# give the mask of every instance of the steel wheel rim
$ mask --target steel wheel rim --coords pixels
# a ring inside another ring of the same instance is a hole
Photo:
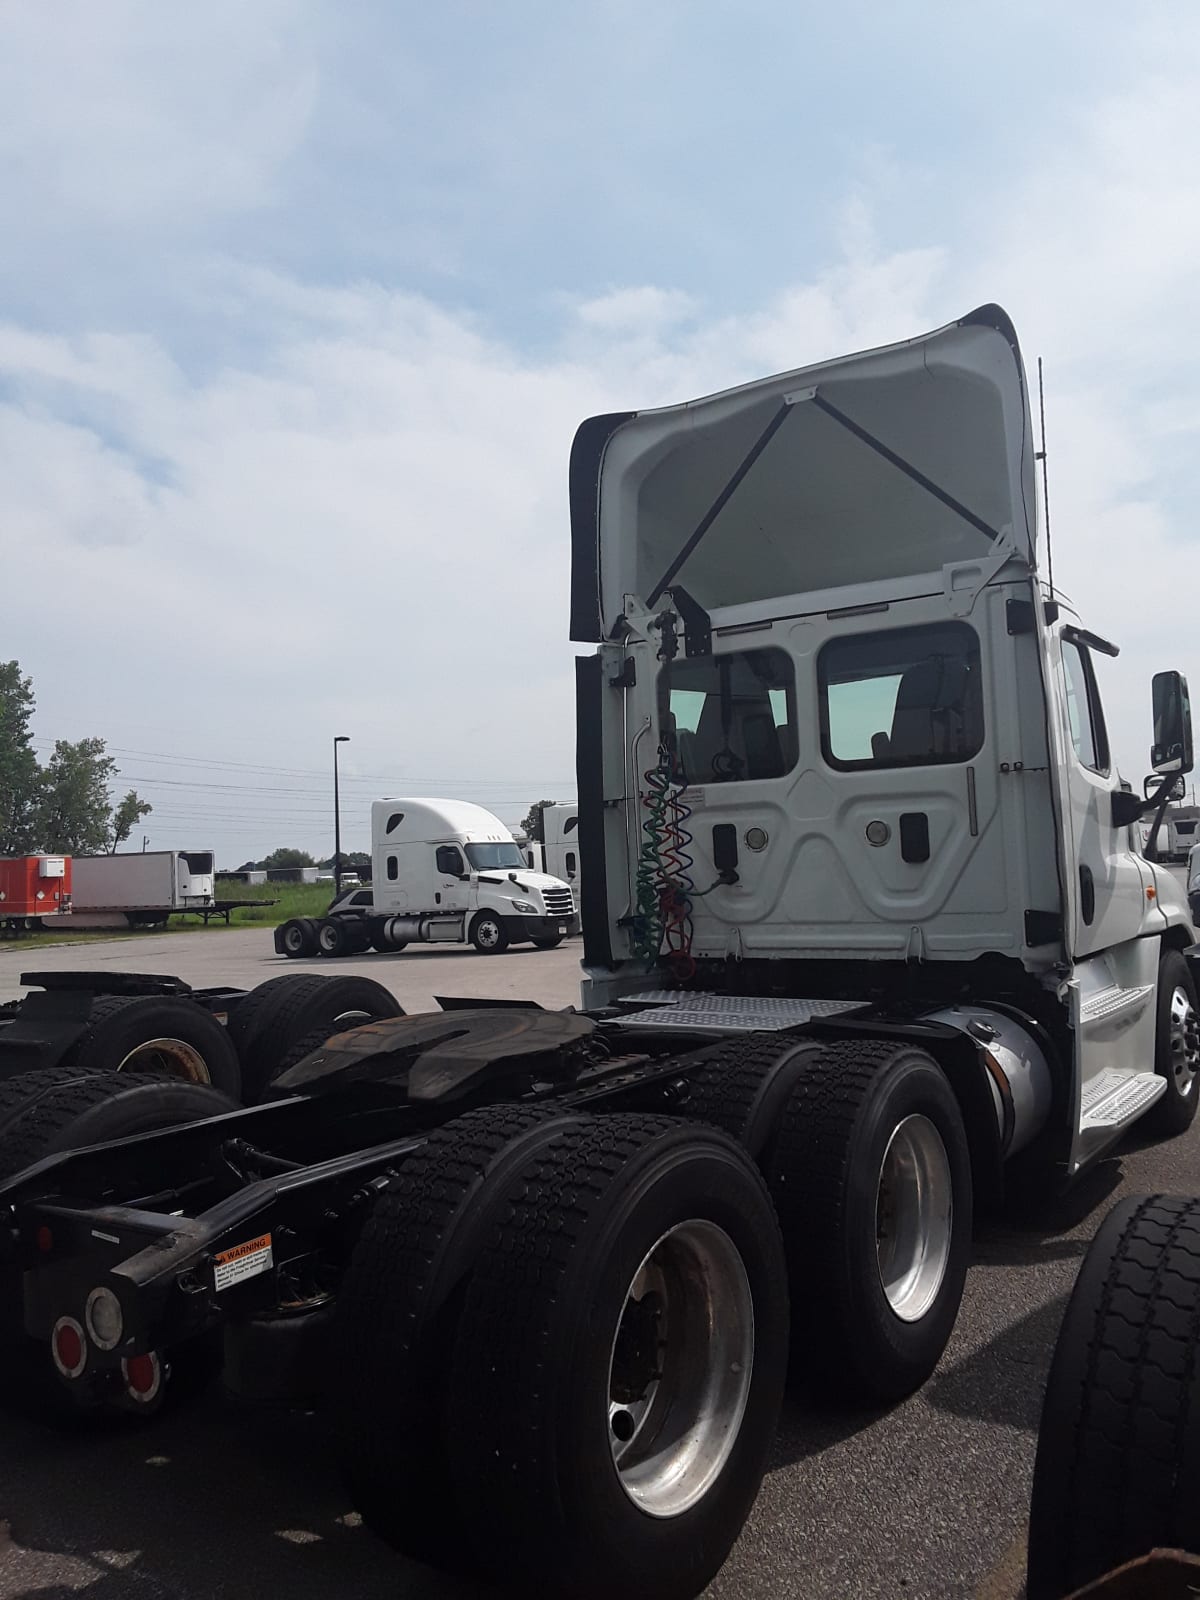
[[[137,1046],[122,1059],[116,1070],[156,1071],[191,1083],[210,1084],[211,1078],[206,1060],[200,1051],[185,1041],[175,1038],[164,1037],[146,1041]]]
[[[302,951],[304,943],[304,930],[294,927],[289,929],[285,932],[284,939],[285,949],[289,950]]]
[[[943,1139],[934,1123],[922,1114],[913,1114],[903,1119],[892,1132],[881,1166],[876,1203],[876,1242],[879,1279],[891,1310],[901,1321],[916,1322],[928,1313],[943,1283],[948,1266],[952,1241],[953,1185],[949,1159]]]
[[[1175,986],[1171,997],[1169,1038],[1171,1080],[1179,1097],[1185,1099],[1192,1093],[1200,1063],[1200,1023],[1190,997],[1182,986]]]
[[[628,1287],[612,1345],[608,1369],[607,1426],[613,1464],[623,1491],[640,1510],[659,1519],[679,1516],[701,1499],[722,1471],[737,1440],[750,1389],[754,1355],[754,1309],[747,1270],[737,1246],[724,1230],[707,1220],[685,1220],[664,1234],[645,1256]]]
[[[490,920],[482,921],[477,930],[477,937],[480,944],[488,948],[493,948],[499,943],[500,931],[498,924]]]

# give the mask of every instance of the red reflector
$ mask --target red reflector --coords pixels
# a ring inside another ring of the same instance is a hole
[[[63,1376],[70,1379],[78,1377],[83,1370],[86,1362],[86,1350],[82,1328],[73,1318],[63,1317],[56,1323],[51,1336],[52,1353],[56,1367]]]
[[[43,1253],[49,1253],[53,1248],[54,1239],[51,1229],[45,1225],[40,1225],[36,1231],[35,1240],[37,1249]]]
[[[156,1390],[159,1380],[159,1370],[157,1360],[153,1354],[136,1355],[123,1363],[127,1384],[132,1393],[139,1396],[149,1396]]]

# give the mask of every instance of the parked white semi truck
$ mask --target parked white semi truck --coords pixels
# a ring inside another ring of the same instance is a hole
[[[574,803],[555,803],[541,808],[542,839],[529,839],[523,847],[524,858],[529,868],[546,873],[568,883],[578,893],[580,874],[578,827],[578,806]]]
[[[529,868],[509,830],[490,811],[469,802],[420,798],[400,798],[372,803],[372,885],[345,890],[332,904],[324,919],[292,918],[275,931],[275,950],[293,957],[317,953],[332,956],[360,953],[368,948],[396,953],[412,942],[471,943],[482,953],[499,953],[516,943],[549,950],[580,929],[572,888],[555,877]]]

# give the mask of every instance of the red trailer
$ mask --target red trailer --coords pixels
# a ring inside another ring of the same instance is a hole
[[[0,859],[0,928],[11,933],[37,927],[42,916],[60,915],[71,911],[71,857],[59,855],[34,855],[17,858]]]

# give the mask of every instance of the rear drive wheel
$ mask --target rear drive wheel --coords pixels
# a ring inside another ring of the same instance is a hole
[[[198,1085],[210,1085],[237,1099],[242,1094],[241,1071],[237,1054],[225,1028],[196,1001],[172,997],[103,996],[92,1003],[86,1031],[65,1054],[60,1065],[82,1072],[153,1072]]]
[[[287,974],[267,981],[245,996],[231,1012],[229,1027],[241,1060],[246,1103],[254,1103],[281,1069],[283,1060],[295,1044],[309,1034],[324,1028],[325,1038],[367,1022],[403,1015],[403,1009],[388,990],[372,979],[356,976],[329,976],[314,974]]]
[[[317,952],[316,922],[309,918],[293,918],[283,925],[280,936],[284,952],[290,958],[309,957]]]
[[[349,942],[347,926],[343,919],[331,918],[319,923],[317,931],[317,946],[320,954],[329,957],[340,957],[349,953]]]
[[[530,1161],[510,1190],[508,1210],[478,1259],[455,1342],[447,1434],[458,1502],[471,1512],[475,1544],[493,1575],[521,1592],[589,1600],[625,1593],[680,1600],[697,1595],[721,1566],[741,1528],[760,1484],[783,1390],[787,1347],[787,1305],[781,1242],[766,1187],[744,1152],[723,1134],[666,1119],[613,1115],[568,1130]]]
[[[133,1072],[81,1072],[68,1066],[21,1075],[0,1086],[0,1178],[10,1177],[48,1155],[217,1115],[237,1108],[233,1098],[209,1086],[177,1081],[163,1076]]]
[[[51,1155],[170,1127],[237,1109],[233,1099],[210,1087],[140,1073],[79,1072],[62,1067],[19,1076],[0,1087],[0,1179],[11,1177]],[[19,1413],[67,1421],[149,1417],[171,1396],[177,1397],[207,1380],[213,1369],[210,1342],[203,1338],[188,1342],[167,1360],[156,1351],[137,1355],[106,1372],[90,1369],[88,1343],[79,1316],[60,1315],[46,1345],[28,1338],[20,1319],[20,1280],[15,1284],[0,1281],[0,1400]]]
[[[912,1392],[932,1373],[950,1337],[963,1291],[971,1240],[972,1190],[969,1149],[957,1100],[943,1072],[925,1050],[864,1041],[826,1046],[800,1076],[787,1104],[771,1161],[771,1185],[786,1243],[794,1306],[793,1347],[798,1360],[858,1396],[891,1401]]]
[[[1195,1358],[1200,1345],[1200,1200],[1158,1196],[1125,1200],[1108,1215],[1087,1253],[1066,1310],[1050,1369],[1039,1433],[1031,1503],[1027,1592],[1030,1600],[1057,1600],[1155,1547],[1200,1551],[1200,1379]]]
[[[1145,1124],[1147,1132],[1166,1138],[1184,1132],[1194,1120],[1200,1089],[1200,1017],[1194,984],[1187,963],[1178,951],[1167,951],[1159,964],[1155,1056],[1155,1072],[1166,1080],[1167,1088],[1147,1113]]]
[[[507,949],[510,941],[502,920],[494,912],[480,911],[471,925],[470,939],[476,950],[484,954],[501,953]]]
[[[455,1549],[470,1539],[470,1524],[459,1516],[450,1479],[445,1424],[451,1354],[463,1300],[477,1258],[502,1216],[513,1177],[576,1121],[551,1112],[499,1106],[471,1112],[442,1127],[403,1166],[391,1189],[378,1201],[354,1251],[339,1295],[335,1323],[336,1417],[344,1471],[355,1506],[375,1532],[408,1556],[453,1565]]]
[[[782,1041],[777,1033],[763,1032],[726,1040],[700,1053],[698,1067],[690,1073],[682,1113],[690,1121],[705,1122],[720,1128],[739,1142],[762,1168],[766,1171],[785,1107],[799,1077],[824,1048],[813,1042]]]

